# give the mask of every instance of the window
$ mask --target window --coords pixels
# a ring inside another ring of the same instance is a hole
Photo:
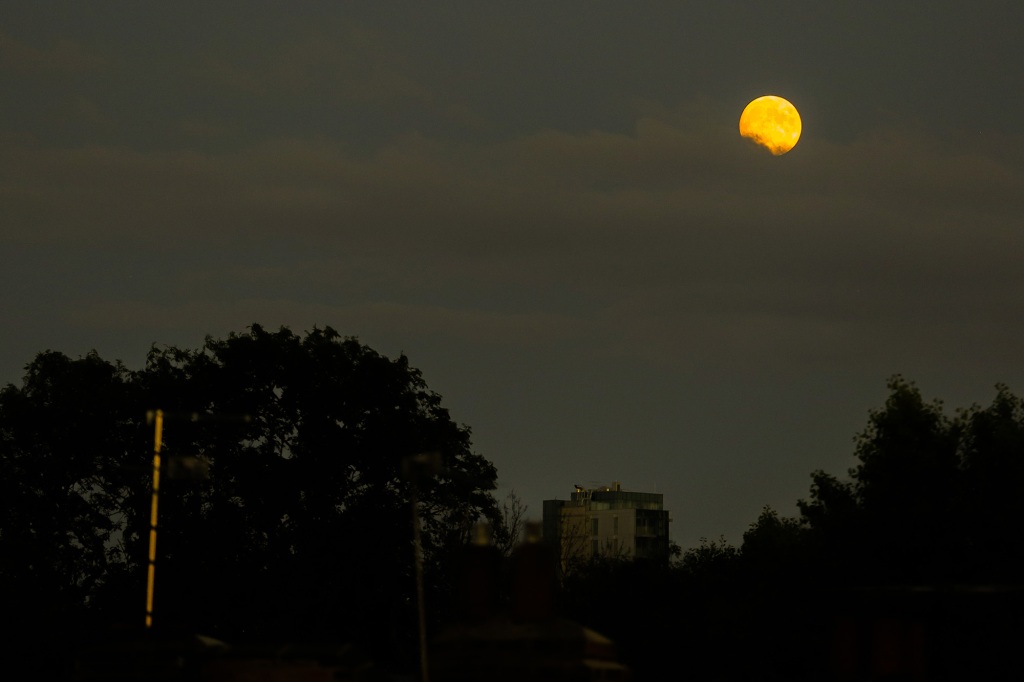
[[[617,535],[619,531],[619,520],[617,516],[613,516],[613,527],[612,531],[613,535]]]
[[[592,521],[592,535],[596,537],[599,533],[599,519],[595,518]]]

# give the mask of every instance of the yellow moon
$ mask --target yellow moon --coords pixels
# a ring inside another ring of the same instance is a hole
[[[757,144],[766,148],[774,155],[782,155],[791,150],[797,143],[801,135],[802,125],[798,111],[791,103],[782,97],[767,95],[753,100],[744,109],[739,120],[739,131],[742,137],[748,138]]]

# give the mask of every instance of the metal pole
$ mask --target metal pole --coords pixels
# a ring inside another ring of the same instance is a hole
[[[157,409],[153,414],[155,424],[151,503],[151,509],[149,543],[145,626],[147,630],[153,626],[153,603],[154,595],[158,505],[160,478],[162,435],[164,412]]]
[[[423,571],[422,560],[422,549],[420,520],[418,512],[418,485],[414,481],[411,490],[412,515],[414,542],[419,635],[421,682],[429,682],[427,650],[427,641],[425,609]]]

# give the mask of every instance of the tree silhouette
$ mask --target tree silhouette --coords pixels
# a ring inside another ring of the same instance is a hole
[[[22,387],[5,386],[0,394],[0,611],[15,630],[9,643],[23,655],[46,651],[47,642],[58,648],[86,627],[84,606],[110,583],[113,568],[125,558],[120,545],[125,509],[131,505],[128,482],[132,474],[124,466],[133,453],[141,453],[142,439],[138,409],[132,407],[134,390],[130,373],[121,364],[105,362],[94,353],[73,361],[60,353],[45,351],[28,366]],[[39,664],[44,671],[49,658],[41,655]]]
[[[967,512],[961,522],[961,533],[966,536],[963,548],[965,574],[977,580],[998,584],[1019,583],[1024,572],[1024,542],[1021,538],[1021,528],[1024,523],[1024,496],[1020,491],[1024,475],[1024,400],[1010,393],[1006,386],[999,384],[995,400],[985,410],[975,407],[961,414],[962,434],[960,445],[963,491],[963,507]]]
[[[501,504],[499,517],[496,525],[493,530],[494,544],[503,558],[510,558],[513,551],[522,541],[526,532],[527,514],[528,507],[514,490],[510,490]]]
[[[814,471],[809,497],[798,502],[799,516],[790,519],[767,507],[744,534],[742,548],[704,539],[661,573],[636,576],[645,568],[614,562],[583,564],[562,589],[569,614],[620,643],[625,662],[640,671],[666,669],[682,658],[692,662],[689,673],[710,679],[960,679],[981,674],[994,678],[1018,665],[1012,658],[1024,629],[1020,615],[1024,575],[1024,497],[1018,491],[1024,476],[1024,402],[1001,384],[990,406],[974,405],[947,415],[940,401],[926,401],[913,383],[897,375],[888,381],[889,395],[883,407],[869,413],[866,427],[854,438],[856,463],[845,477]]]
[[[22,387],[8,386],[0,393],[0,440],[5,506],[0,522],[0,566],[5,584],[37,586],[20,604],[48,604],[51,609],[141,621],[149,519],[149,480],[153,433],[143,420],[147,409],[165,409],[164,458],[204,456],[210,463],[210,480],[198,484],[163,478],[157,551],[156,622],[225,637],[330,637],[364,642],[383,656],[412,650],[415,605],[409,481],[401,475],[403,459],[421,452],[440,451],[445,465],[437,476],[421,482],[418,496],[430,588],[442,591],[445,572],[439,568],[480,516],[497,519],[494,466],[471,449],[469,429],[456,423],[404,356],[391,360],[327,327],[299,335],[285,328],[272,332],[254,324],[247,332],[205,342],[200,349],[153,347],[142,370],[132,372],[93,353],[77,361],[55,352],[42,353],[29,365]]]
[[[989,407],[974,405],[947,416],[940,401],[926,402],[915,385],[898,376],[889,381],[890,395],[882,409],[870,412],[868,426],[855,439],[858,464],[850,470],[850,480],[844,481],[820,471],[813,473],[810,499],[798,502],[809,548],[805,548],[823,574],[858,584],[1018,583],[1024,563],[1024,546],[1018,531],[1024,521],[1024,503],[1016,490],[1024,476],[1024,404],[1004,386],[997,386],[997,395]]]

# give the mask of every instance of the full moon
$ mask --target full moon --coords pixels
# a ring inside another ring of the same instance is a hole
[[[742,136],[769,150],[775,156],[787,153],[796,145],[801,135],[802,125],[798,110],[784,98],[772,95],[766,95],[753,100],[744,109],[739,120],[739,131]]]

